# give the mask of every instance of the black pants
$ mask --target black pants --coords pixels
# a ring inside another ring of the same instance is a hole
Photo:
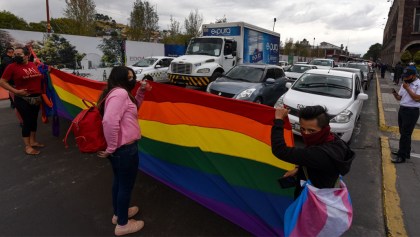
[[[139,143],[135,142],[129,145],[125,145],[117,149],[109,158],[110,159],[114,175],[112,190],[112,196],[114,213],[118,218],[118,224],[123,225],[127,224],[128,220],[128,210],[130,202],[132,190],[133,189],[138,171],[139,162],[138,149],[138,144]]]
[[[400,135],[399,148],[398,155],[404,159],[410,158],[411,148],[411,136],[415,127],[417,121],[419,117],[419,109],[417,108],[406,107],[400,106],[400,108],[398,114],[398,122]]]
[[[15,96],[15,100],[14,101],[16,108],[21,116],[23,121],[22,132],[22,137],[29,137],[31,132],[35,132],[37,131],[37,127],[38,115],[40,109],[40,105],[32,105],[30,104],[26,101],[18,96]]]

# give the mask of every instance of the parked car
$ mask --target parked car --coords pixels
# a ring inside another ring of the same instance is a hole
[[[357,68],[339,67],[340,68],[335,68],[332,70],[344,71],[349,72],[356,73],[359,77],[362,83],[364,90],[367,90],[368,88],[367,77],[365,77],[363,72],[362,70]]]
[[[309,62],[303,61],[297,61],[299,62],[295,62],[294,65],[299,64],[309,64]]]
[[[370,66],[366,63],[359,63],[349,62],[351,63],[347,63],[346,67],[351,68],[357,68],[362,70],[365,78],[367,79],[366,83],[364,85],[365,90],[367,90],[369,87],[370,83],[373,78],[374,71],[373,70],[371,66]]]
[[[313,65],[303,64],[296,64],[292,66],[289,69],[285,70],[286,77],[292,80],[296,80],[297,79],[306,71],[312,69],[317,69],[317,66]]]
[[[167,70],[171,62],[174,58],[172,57],[157,56],[155,57],[147,57],[137,62],[130,66],[134,70],[136,74],[137,80],[149,80],[159,82],[168,82]]]
[[[279,61],[278,64],[278,66],[284,67],[289,65],[290,64],[286,61]]]
[[[364,100],[368,100],[368,95],[364,93],[359,76],[355,73],[332,70],[315,69],[306,71],[293,85],[289,82],[286,87],[290,87],[287,93],[280,97],[275,106],[285,106],[290,108],[289,117],[294,133],[300,136],[300,128],[298,114],[300,109],[309,106],[318,105],[325,106],[328,112],[331,117],[330,124],[332,132],[336,133],[340,138],[346,142],[350,141],[356,123],[360,115]]]
[[[318,69],[328,69],[339,66],[335,64],[334,60],[330,59],[314,58],[309,64],[317,66]]]
[[[242,64],[234,67],[221,77],[218,78],[207,87],[207,92],[217,95],[231,98],[259,103],[271,106],[273,106],[280,96],[284,94],[287,90],[285,86],[287,78],[285,76],[284,72],[281,67],[273,65],[261,64]]]

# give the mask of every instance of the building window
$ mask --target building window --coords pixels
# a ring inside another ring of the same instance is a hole
[[[414,30],[412,31],[416,32],[420,32],[420,8],[416,8],[415,10],[414,25]]]

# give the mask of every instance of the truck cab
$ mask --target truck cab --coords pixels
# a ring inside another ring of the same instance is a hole
[[[237,44],[234,38],[205,36],[203,37],[193,38],[190,42],[185,55],[177,58],[171,63],[168,73],[169,80],[175,84],[185,84],[185,85],[202,87],[206,86],[212,81],[213,81],[219,77],[226,71],[231,69],[237,62]]]
[[[230,22],[228,23],[204,24],[201,37],[191,39],[185,55],[177,58],[173,60],[168,70],[168,78],[171,83],[199,87],[205,89],[207,85],[238,64],[246,63],[271,64],[277,64],[279,59],[279,52],[280,34],[249,24],[242,22]]]

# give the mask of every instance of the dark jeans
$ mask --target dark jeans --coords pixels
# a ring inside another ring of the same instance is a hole
[[[128,220],[128,210],[130,202],[131,194],[132,190],[134,186],[138,170],[139,161],[138,152],[137,141],[132,144],[123,146],[119,148],[111,155],[109,159],[110,159],[114,175],[112,190],[112,197],[113,203],[114,215],[118,216],[118,224],[123,225],[127,224]]]
[[[22,137],[29,137],[31,132],[36,132],[37,130],[37,126],[38,116],[40,108],[40,105],[32,105],[30,104],[26,101],[18,96],[15,96],[14,103],[16,107],[16,108],[21,116],[23,121],[22,132]]]
[[[411,148],[411,136],[415,127],[417,121],[419,117],[419,109],[417,108],[413,108],[400,106],[400,108],[398,114],[398,122],[400,135],[399,148],[398,155],[404,159],[406,159],[410,158]]]

